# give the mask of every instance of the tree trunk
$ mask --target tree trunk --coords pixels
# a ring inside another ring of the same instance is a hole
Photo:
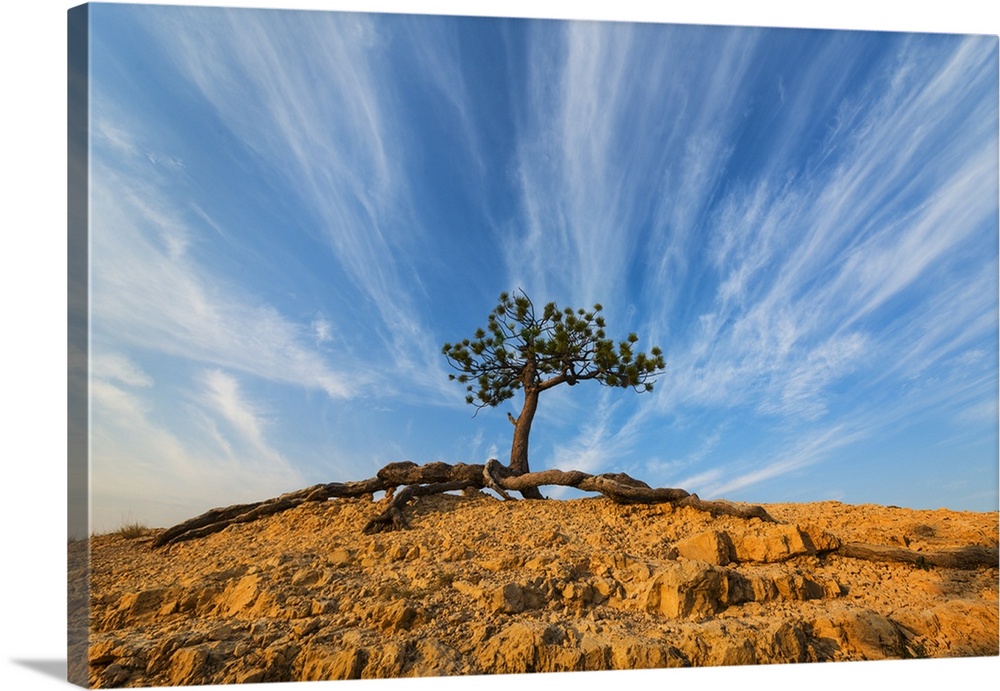
[[[536,380],[536,370],[533,362],[529,359],[522,374],[522,383],[525,397],[521,412],[517,419],[513,420],[515,428],[512,443],[509,468],[512,475],[522,475],[530,472],[528,458],[528,445],[532,421],[537,409],[539,394],[540,392]],[[527,487],[520,491],[525,499],[544,499],[537,487]]]
[[[533,386],[530,390],[526,387],[524,404],[520,414],[516,419],[511,451],[509,468],[513,474],[520,475],[530,472],[528,456],[529,437],[533,418],[537,409],[539,393]]]

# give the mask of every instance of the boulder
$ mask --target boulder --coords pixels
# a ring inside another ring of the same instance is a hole
[[[816,526],[809,524],[798,525],[798,530],[802,538],[804,543],[810,554],[820,554],[837,550],[841,545],[841,541],[835,536],[827,532]]]
[[[952,599],[930,609],[937,625],[939,635],[951,655],[962,656],[994,656],[998,654],[1000,624],[996,600],[990,604],[980,601],[974,601],[967,599]]]
[[[365,648],[352,646],[345,648],[341,648],[333,646],[314,646],[303,650],[300,656],[302,663],[301,680],[308,681],[360,679],[370,656]]]
[[[514,582],[509,582],[494,589],[484,591],[481,597],[481,601],[488,612],[495,613],[514,614],[541,607],[545,601],[538,589],[531,585]]]
[[[519,674],[537,671],[538,649],[542,639],[541,633],[543,629],[538,625],[516,622],[508,626],[487,640],[486,644],[479,648],[474,654],[478,666],[497,674]]]
[[[171,685],[187,685],[199,683],[206,678],[209,661],[209,656],[206,650],[201,646],[181,648],[171,656],[169,677]]]
[[[725,566],[733,560],[735,552],[732,540],[727,532],[714,530],[700,533],[679,542],[675,545],[678,555],[686,559],[701,561],[721,566]]]
[[[832,610],[829,614],[814,621],[812,625],[812,635],[835,653],[834,659],[877,660],[899,658],[905,656],[905,639],[898,625],[886,617],[871,610],[852,607],[842,607]]]
[[[796,525],[790,525],[758,523],[755,527],[731,536],[735,561],[742,562],[772,563],[785,561],[793,557],[816,552],[807,545],[806,540]]]
[[[417,619],[418,615],[417,609],[405,600],[398,600],[375,610],[374,619],[382,630],[391,633],[408,630],[413,626]]]
[[[454,675],[462,673],[463,661],[461,654],[453,648],[445,644],[437,638],[421,638],[414,644],[417,660],[412,667],[412,673],[421,676],[439,676]]]
[[[522,612],[525,608],[524,595],[522,587],[516,583],[508,583],[490,592],[487,598],[487,606],[489,610],[495,613],[505,613],[510,614]]]
[[[655,575],[648,585],[643,603],[645,611],[671,618],[701,618],[713,615],[726,607],[725,601],[728,590],[728,580],[725,572],[716,567],[693,561],[685,561],[675,563]]]
[[[249,575],[244,577],[239,581],[226,589],[219,599],[219,609],[228,616],[236,616],[247,611],[255,601],[260,593],[260,577],[256,575]]]

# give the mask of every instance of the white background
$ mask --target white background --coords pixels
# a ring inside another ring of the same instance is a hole
[[[0,83],[2,225],[0,239],[2,403],[0,409],[3,529],[0,547],[2,649],[0,653],[0,688],[19,690],[65,688],[66,407],[66,11],[76,3],[44,0],[4,2],[0,23],[3,79]],[[933,3],[843,0],[816,8],[815,3],[756,0],[752,2],[699,0],[684,7],[658,7],[647,0],[559,3],[548,0],[480,0],[476,3],[418,0],[232,2],[224,0],[194,4],[258,7],[652,21],[688,23],[998,34],[997,11],[981,0],[951,0]],[[242,689],[457,689],[473,685],[485,689],[502,689],[513,683],[527,689],[588,685],[645,688],[729,684],[775,688],[946,688],[1000,678],[1000,657],[965,660],[889,662],[572,674],[335,683],[243,685]]]

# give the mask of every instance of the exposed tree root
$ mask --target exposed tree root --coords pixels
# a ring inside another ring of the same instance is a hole
[[[937,567],[971,570],[983,567],[997,567],[1000,560],[997,548],[973,545],[953,549],[923,552],[899,547],[858,543],[845,543],[835,551],[842,556],[873,561],[908,563],[924,568]]]
[[[366,534],[371,534],[404,529],[408,526],[402,511],[405,506],[412,498],[451,491],[477,487],[477,484],[469,481],[457,481],[424,485],[408,485],[394,495],[388,507],[383,513],[369,521],[362,530]]]
[[[539,487],[549,485],[573,487],[584,491],[597,492],[620,504],[649,504],[670,503],[711,513],[776,522],[761,506],[745,506],[722,501],[704,501],[682,489],[654,488],[623,473],[594,475],[578,471],[547,470],[514,475],[509,468],[492,459],[485,464],[448,464],[441,462],[420,465],[407,461],[389,464],[379,470],[376,477],[356,482],[320,484],[259,502],[214,509],[174,526],[156,537],[152,544],[158,547],[205,536],[222,530],[230,525],[248,522],[292,508],[306,502],[370,495],[384,490],[389,501],[387,508],[362,528],[367,534],[406,528],[403,509],[413,498],[456,490],[491,489],[505,499],[513,500],[508,492],[516,491],[529,498],[541,498]]]
[[[258,502],[214,509],[176,525],[157,536],[152,545],[156,547],[205,536],[220,531],[229,525],[248,522],[292,508],[307,502],[316,501],[323,501],[331,498],[363,496],[384,489],[383,483],[376,477],[368,480],[356,482],[320,484]]]

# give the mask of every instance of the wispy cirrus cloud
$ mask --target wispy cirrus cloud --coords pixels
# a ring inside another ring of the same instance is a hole
[[[760,483],[791,473],[797,472],[828,459],[837,450],[857,441],[860,437],[839,426],[834,426],[805,436],[788,444],[788,448],[780,449],[773,457],[766,459],[755,457],[740,459],[722,466],[680,480],[680,485],[707,497],[723,497]]]
[[[266,422],[261,412],[247,400],[235,378],[219,370],[210,370],[203,373],[204,391],[201,398],[207,409],[213,412],[233,429],[236,438],[250,447],[260,461],[270,461],[282,466],[287,465],[282,456],[265,441]],[[232,448],[228,443],[226,448]]]
[[[556,445],[553,451],[553,467],[580,469],[585,472],[593,472],[614,466],[615,462],[627,451],[634,440],[628,427],[623,428],[615,417],[616,410],[620,405],[620,400],[616,403],[609,398],[606,391],[602,393],[595,406],[582,414],[579,424],[579,431],[568,443]]]
[[[374,310],[390,364],[397,370],[419,378],[430,390],[446,391],[438,344],[430,337],[421,300],[422,280],[409,258],[427,237],[425,229],[411,221],[415,214],[404,163],[411,145],[390,61],[388,28],[365,14],[314,14],[306,21],[297,13],[220,11],[209,15],[201,11],[195,23],[181,12],[166,33],[181,73],[198,89],[239,143],[282,177],[310,222],[299,231],[314,235],[327,245],[337,266]],[[443,70],[448,60],[435,62],[424,53],[424,58]]]
[[[103,531],[119,526],[126,512],[154,525],[167,525],[184,517],[197,507],[216,506],[222,496],[233,502],[253,501],[302,486],[303,478],[269,443],[265,433],[266,425],[258,409],[242,394],[236,378],[214,369],[186,385],[190,403],[187,407],[165,406],[159,384],[134,361],[121,353],[107,352],[95,358],[90,385],[92,426],[91,443],[92,530]],[[175,419],[179,413],[184,419],[183,434],[177,434],[162,420]]]
[[[111,352],[99,352],[89,358],[89,372],[98,380],[134,387],[150,387],[154,385],[154,379],[127,357],[119,353]]]
[[[955,349],[987,336],[995,321],[988,271],[966,278],[959,268],[966,254],[980,246],[996,216],[996,133],[989,130],[991,118],[967,112],[960,101],[940,100],[941,81],[948,75],[983,76],[982,52],[971,54],[961,46],[923,89],[900,77],[912,68],[907,63],[897,64],[885,80],[897,85],[835,140],[841,163],[807,172],[778,188],[765,179],[752,191],[735,192],[724,202],[710,233],[718,279],[716,296],[685,349],[673,356],[678,377],[672,380],[682,399],[709,402],[756,400],[763,411],[821,411],[824,386],[865,365],[897,369],[927,344],[945,337]],[[917,281],[928,274],[935,288],[929,291]],[[872,321],[872,314],[892,304],[894,309]],[[976,61],[956,69],[954,61],[963,57]]]
[[[333,323],[323,315],[319,314],[313,321],[311,325],[315,339],[318,345],[331,342],[335,340],[333,333]]]
[[[161,198],[156,187],[131,176],[122,175],[96,164],[92,188],[93,223],[91,232],[93,249],[92,312],[98,346],[106,340],[241,370],[270,380],[318,388],[335,398],[350,397],[358,384],[358,375],[334,371],[308,343],[307,329],[290,321],[265,302],[219,282],[185,252],[186,220],[182,211]]]
[[[526,89],[526,105],[517,160],[516,182],[523,210],[524,227],[512,229],[505,242],[506,264],[512,283],[525,286],[532,294],[542,294],[584,304],[610,300],[600,276],[623,274],[634,239],[630,234],[615,235],[614,230],[631,221],[620,202],[628,183],[620,154],[608,146],[623,115],[618,109],[625,101],[622,69],[627,65],[630,27],[624,25],[613,30],[586,23],[571,23],[557,29],[543,25],[530,43],[532,69]]]
[[[529,58],[532,68],[527,85],[516,165],[524,227],[511,233],[506,240],[506,263],[513,282],[584,305],[599,301],[613,309],[628,307],[625,277],[640,275],[668,302],[678,293],[669,289],[683,282],[691,259],[690,248],[699,241],[694,233],[732,150],[723,138],[726,122],[735,116],[726,113],[733,92],[748,67],[747,54],[753,44],[753,34],[725,33],[714,46],[715,68],[702,83],[703,91],[686,87],[698,66],[685,58],[696,47],[685,33],[666,26],[655,36],[643,25],[570,22],[557,28],[542,26],[531,38]]]

